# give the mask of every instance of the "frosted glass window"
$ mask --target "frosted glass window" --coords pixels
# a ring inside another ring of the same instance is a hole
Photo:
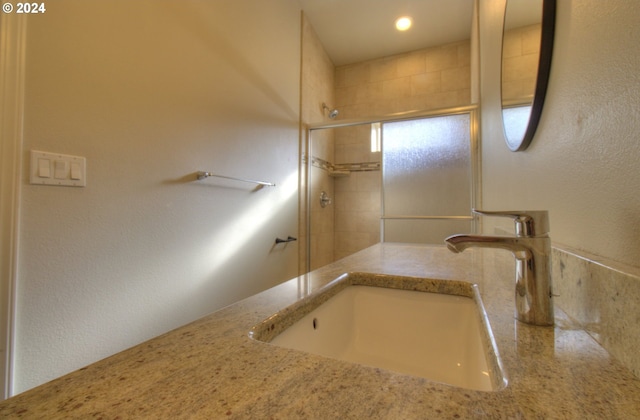
[[[469,114],[457,115],[390,123],[384,124],[383,141],[383,159],[385,207],[385,214],[425,216],[460,215],[469,215],[471,203],[471,181],[470,120]]]
[[[471,207],[471,153],[470,114],[462,114],[388,123],[383,124],[383,142],[382,147],[383,161],[384,217],[397,216],[469,216]],[[459,220],[419,220],[385,221],[385,241],[441,243],[447,233],[459,233],[461,228],[469,226],[468,222],[461,224]]]

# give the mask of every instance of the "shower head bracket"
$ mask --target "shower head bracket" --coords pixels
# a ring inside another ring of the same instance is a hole
[[[334,119],[338,116],[339,112],[338,109],[333,109],[330,107],[326,105],[327,104],[323,102],[322,104],[322,108],[323,114],[325,110],[329,111],[329,115],[328,113],[329,118]]]

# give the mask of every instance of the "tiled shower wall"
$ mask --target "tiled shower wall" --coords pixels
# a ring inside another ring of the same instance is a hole
[[[334,195],[334,179],[330,176],[328,171],[315,165],[310,166],[310,216],[311,220],[310,233],[310,250],[312,257],[310,261],[310,271],[335,261],[334,245],[335,229],[335,219],[334,206],[336,201]],[[328,162],[333,161],[334,129],[327,130],[317,130],[312,134],[311,151],[312,156]],[[320,195],[324,191],[333,202],[323,208],[320,203]]]
[[[445,108],[470,104],[470,44],[468,40],[335,68],[309,22],[303,17],[302,108],[301,112],[304,123],[315,123],[328,120],[321,107],[322,101],[339,109],[339,119],[355,119],[409,111]],[[300,272],[306,272],[356,252],[378,242],[380,238],[381,191],[381,171],[365,165],[374,162],[380,163],[380,152],[372,152],[370,145],[370,125],[366,126],[314,131],[311,155],[326,161],[331,165],[355,164],[357,168],[346,176],[332,177],[328,170],[315,166],[311,167],[309,191],[311,196],[310,208],[306,210],[306,197],[301,193],[300,250]],[[333,203],[323,209],[319,204],[320,191],[326,191]],[[308,234],[310,239],[311,265],[307,266],[307,251],[305,245]],[[310,232],[307,232],[306,215],[311,215]],[[305,191],[306,179],[303,175],[301,191]],[[301,150],[306,154],[304,139]]]
[[[523,98],[531,100],[534,91],[539,57],[539,42],[541,34],[541,25],[537,24],[509,30],[505,34],[503,44],[502,77],[502,95],[503,101],[507,101],[522,102]]]
[[[429,110],[470,104],[471,73],[470,68],[470,41],[468,40],[441,46],[338,67],[335,74],[335,106],[340,108],[342,118],[358,118],[383,115],[414,110]]]
[[[329,177],[328,172],[316,167],[311,168],[311,173],[308,180],[305,171],[306,163],[301,160],[300,165],[301,181],[299,235],[299,270],[300,274],[304,273],[333,261],[334,223],[333,207],[320,208],[319,201],[315,198],[320,196],[320,191],[325,190],[333,198],[333,179]],[[303,15],[302,24],[302,61],[301,112],[303,124],[307,124],[322,121],[326,118],[323,113],[321,105],[324,102],[331,104],[334,98],[334,75],[335,67],[325,51],[310,23]],[[333,144],[333,130],[316,131],[312,145],[313,153],[324,160],[333,161],[334,157]],[[310,234],[311,252],[314,257],[312,267],[307,266],[307,249],[306,245],[308,236]],[[308,187],[313,198],[311,208],[307,209],[306,193],[309,179],[311,183]],[[307,141],[304,135],[301,141],[301,152],[306,158],[310,153],[306,149]],[[307,218],[310,213],[312,223],[311,232],[307,232]]]
[[[470,105],[470,41],[463,41],[438,47],[337,67],[335,75],[335,105],[340,111],[340,118],[363,118],[417,110],[428,110]],[[335,258],[339,259],[379,242],[380,238],[381,191],[381,170],[371,171],[352,171],[349,177],[335,178]],[[335,164],[354,164],[366,162],[380,162],[380,152],[372,152],[370,142],[370,125],[337,129],[335,135]]]
[[[337,129],[335,136],[335,165],[353,166],[348,176],[335,178],[335,243],[334,250],[336,259],[342,258],[379,242],[380,238],[381,191],[380,152],[372,152],[370,144],[371,125],[364,125]],[[373,162],[379,165],[365,165]]]

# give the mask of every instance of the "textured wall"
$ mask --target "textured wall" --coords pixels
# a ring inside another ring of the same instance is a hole
[[[16,391],[21,391],[198,318],[218,308],[297,275],[297,243],[274,247],[274,237],[297,236],[300,27],[299,8],[295,0],[214,2],[149,0],[88,2],[81,0],[58,0],[28,23],[25,128],[25,182],[22,188],[16,351]],[[88,187],[80,189],[27,185],[28,151],[32,149],[86,156]],[[194,182],[194,172],[201,169],[228,175],[275,182],[277,187],[254,191],[252,185],[216,179]]]
[[[640,82],[637,71],[640,55],[637,44],[640,39],[640,3],[634,0],[587,0],[558,2],[555,43],[549,87],[540,125],[530,147],[525,152],[511,153],[505,146],[500,117],[499,82],[501,23],[504,0],[480,2],[481,60],[483,189],[484,207],[489,210],[529,208],[550,210],[551,236],[554,241],[612,260],[638,267],[640,251],[640,173],[638,169],[640,120],[637,113],[640,106]],[[489,229],[495,222],[487,220]]]

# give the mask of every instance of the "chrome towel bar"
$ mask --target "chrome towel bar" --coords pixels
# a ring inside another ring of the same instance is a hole
[[[276,184],[267,182],[252,180],[234,177],[219,175],[210,172],[202,171],[197,171],[197,179],[200,180],[210,177],[215,177],[228,179],[233,180],[250,183],[256,184],[264,186],[276,186]]]

